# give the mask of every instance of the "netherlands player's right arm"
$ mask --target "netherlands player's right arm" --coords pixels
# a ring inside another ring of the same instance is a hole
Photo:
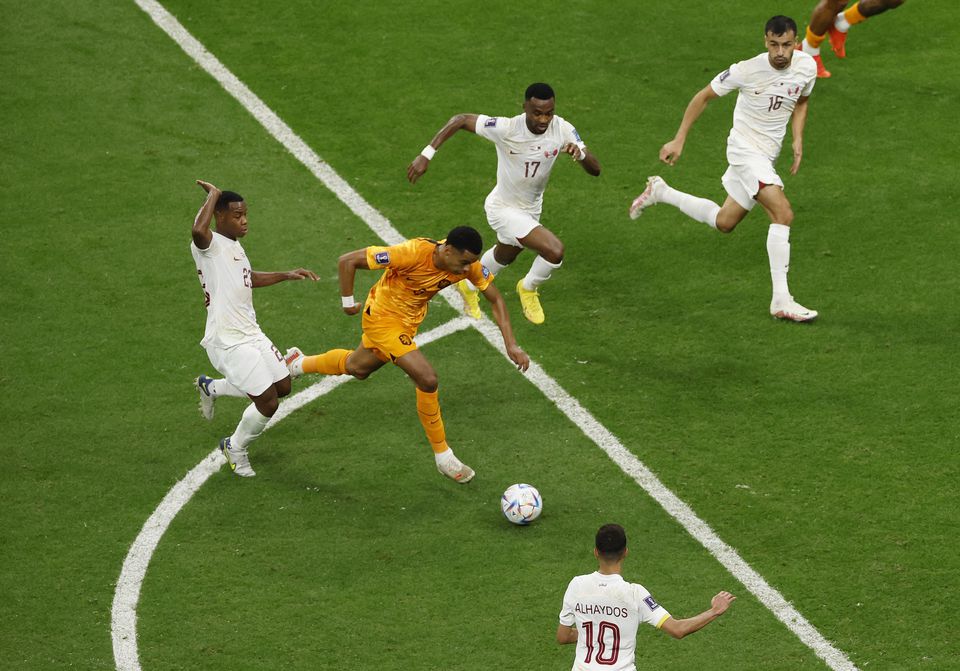
[[[338,262],[338,276],[343,308],[344,312],[349,315],[356,315],[362,308],[362,303],[356,303],[353,298],[354,292],[355,274],[358,269],[369,269],[367,258],[367,248],[363,248],[340,255]]]
[[[432,157],[444,142],[458,131],[462,129],[472,133],[476,133],[477,114],[470,114],[462,113],[454,116],[438,131],[431,141],[424,149],[411,163],[408,167],[407,176],[410,183],[415,183],[426,171]]]
[[[670,165],[675,165],[681,154],[690,129],[705,109],[710,100],[718,97],[718,93],[714,90],[712,83],[708,85],[695,94],[686,107],[680,126],[674,138],[660,148],[659,157],[661,161]]]
[[[196,247],[201,250],[205,250],[210,246],[212,239],[212,235],[210,227],[217,201],[221,194],[221,190],[216,187],[212,184],[201,180],[197,180],[197,184],[201,186],[207,193],[207,197],[203,205],[197,214],[192,229],[192,233],[193,241]]]

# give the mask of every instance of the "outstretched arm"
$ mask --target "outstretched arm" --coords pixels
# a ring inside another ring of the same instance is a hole
[[[211,243],[212,237],[210,226],[213,216],[216,204],[222,192],[212,184],[201,180],[196,180],[196,183],[202,187],[207,193],[207,198],[197,214],[193,225],[192,232],[193,241],[197,248],[202,249],[207,249]]]
[[[793,112],[791,120],[792,136],[793,162],[790,169],[790,174],[794,175],[798,172],[802,157],[802,147],[803,133],[807,116],[809,96],[805,96],[798,99]]]
[[[351,315],[357,314],[362,308],[362,303],[356,304],[353,296],[354,290],[355,274],[358,269],[368,269],[365,248],[342,254],[338,262],[338,275],[344,313]]]
[[[280,282],[287,281],[309,279],[315,281],[319,279],[315,273],[307,269],[300,268],[290,271],[266,272],[252,271],[252,284],[253,288],[257,288],[265,286],[269,286]]]
[[[710,84],[693,96],[686,108],[679,128],[673,140],[663,145],[659,153],[660,160],[672,166],[676,163],[682,152],[689,131],[706,107],[710,100],[719,97]]]
[[[711,608],[694,617],[679,620],[669,617],[660,628],[676,639],[680,639],[701,629],[725,612],[729,606],[736,597],[726,591],[722,591],[712,598]]]
[[[482,292],[484,296],[491,304],[491,308],[494,319],[500,329],[508,356],[517,366],[519,370],[524,371],[528,369],[530,362],[528,355],[519,347],[514,338],[508,312],[502,295],[492,282]]]
[[[476,133],[476,123],[478,115],[474,114],[457,114],[450,119],[435,135],[428,146],[412,162],[408,167],[407,176],[410,183],[415,183],[426,171],[433,155],[447,139],[463,128],[472,133]]]

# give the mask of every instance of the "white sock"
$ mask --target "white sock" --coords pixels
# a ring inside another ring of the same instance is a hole
[[[258,437],[263,431],[270,418],[261,414],[256,407],[256,405],[251,403],[244,411],[241,419],[230,439],[231,449],[242,449],[246,448],[248,444]]]
[[[839,32],[847,33],[852,25],[847,21],[843,12],[837,14],[835,21],[834,26]]]
[[[244,398],[248,398],[247,394],[241,391],[225,379],[216,379],[209,382],[208,389],[211,396],[215,398],[221,396],[228,396]]]
[[[494,253],[494,247],[492,247],[486,251],[481,258],[481,264],[489,270],[495,277],[497,275],[508,266],[499,263],[496,259]]]
[[[790,227],[774,223],[769,226],[766,244],[770,264],[770,268],[774,297],[785,297],[790,295],[787,282],[787,274],[789,269],[790,253],[790,245],[789,241]]]
[[[812,56],[820,55],[820,47],[813,47],[808,41],[805,37],[802,43],[802,51]]]
[[[448,463],[454,456],[453,450],[449,448],[443,452],[439,453],[434,453],[435,458],[435,462],[439,465],[444,465]]]
[[[531,291],[551,277],[553,270],[560,268],[563,263],[553,264],[547,261],[540,256],[537,256],[523,281],[523,285],[524,289]]]
[[[677,190],[665,184],[659,196],[659,201],[676,207],[688,216],[715,229],[717,216],[721,208],[711,200],[694,196]]]

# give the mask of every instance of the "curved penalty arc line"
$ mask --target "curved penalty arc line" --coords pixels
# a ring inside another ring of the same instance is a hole
[[[167,494],[146,521],[131,546],[124,561],[115,591],[111,614],[111,631],[116,668],[120,671],[141,671],[137,640],[137,609],[141,588],[152,557],[161,539],[173,520],[205,482],[224,465],[225,460],[219,449],[215,448],[169,490]],[[267,424],[265,430],[274,426],[300,408],[354,378],[344,375],[328,377],[283,401],[275,414]],[[417,336],[415,340],[420,347],[471,326],[470,319],[460,316]]]

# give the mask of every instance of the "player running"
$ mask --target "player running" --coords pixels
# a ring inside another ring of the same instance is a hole
[[[596,157],[587,149],[573,125],[555,114],[555,93],[549,85],[535,82],[526,89],[522,114],[510,118],[473,114],[459,114],[451,118],[407,168],[409,182],[415,183],[426,171],[436,152],[446,140],[462,128],[495,143],[498,157],[497,183],[484,202],[488,222],[497,235],[497,244],[482,255],[481,264],[496,276],[526,248],[538,253],[529,271],[516,285],[524,316],[534,324],[542,324],[545,318],[537,290],[563,262],[564,245],[555,234],[540,223],[543,193],[554,165],[561,154],[568,154],[581,164],[587,173],[598,177],[601,169]],[[458,283],[470,316],[479,319],[481,315],[477,289],[471,282]]]
[[[559,644],[577,643],[573,671],[635,671],[635,652],[637,631],[641,622],[663,630],[678,640],[699,630],[724,613],[736,598],[724,590],[713,596],[709,610],[690,618],[676,620],[658,603],[642,585],[626,582],[621,575],[623,561],[628,553],[625,531],[620,525],[608,524],[601,527],[596,534],[594,554],[598,562],[598,570],[591,574],[578,576],[572,579],[565,593],[556,636]]]
[[[219,395],[252,399],[233,434],[220,440],[220,448],[234,472],[240,476],[251,477],[256,474],[249,462],[248,445],[261,434],[278,407],[279,399],[291,393],[291,379],[281,354],[258,326],[252,300],[252,289],[288,280],[319,279],[313,272],[301,268],[284,272],[254,272],[238,239],[245,236],[248,230],[247,205],[238,193],[222,191],[210,183],[198,180],[198,184],[207,192],[207,197],[193,224],[191,249],[207,307],[206,329],[201,343],[213,365],[226,378],[214,380],[202,374],[196,379],[202,415],[209,420],[213,418],[215,400]],[[209,230],[213,217],[216,221],[216,231]]]
[[[814,9],[806,32],[806,36],[800,47],[802,51],[811,55],[817,66],[817,77],[828,78],[832,75],[824,66],[820,52],[820,46],[828,34],[832,50],[838,58],[846,58],[845,43],[850,27],[864,21],[870,17],[901,6],[905,0],[862,0],[844,11],[849,0],[820,0]]]
[[[384,270],[380,280],[371,288],[362,310],[362,337],[360,345],[354,350],[336,349],[315,356],[305,356],[296,346],[287,351],[286,360],[291,374],[296,377],[304,373],[345,374],[364,379],[390,361],[403,370],[415,384],[417,413],[434,453],[437,468],[443,474],[460,483],[469,482],[475,475],[474,470],[460,461],[447,444],[438,398],[438,379],[433,367],[414,342],[414,337],[427,312],[429,300],[442,289],[466,278],[471,281],[491,304],[494,319],[500,328],[508,356],[522,372],[529,367],[529,358],[514,339],[507,310],[501,294],[492,283],[493,277],[479,262],[482,240],[480,234],[471,227],[457,227],[450,231],[445,240],[437,241],[425,238],[416,238],[391,247],[373,246],[344,254],[339,258],[338,271],[344,312],[351,316],[361,311],[353,296],[356,271],[360,269]]]
[[[665,203],[678,208],[686,215],[724,233],[730,233],[759,201],[771,221],[766,242],[772,282],[770,314],[777,318],[799,322],[812,322],[819,314],[797,303],[789,292],[787,280],[790,258],[790,231],[794,215],[774,165],[783,144],[787,123],[791,122],[793,158],[789,174],[796,174],[801,163],[803,134],[810,96],[816,80],[815,64],[809,55],[795,51],[796,23],[786,16],[774,16],[765,26],[766,53],[732,65],[692,98],[685,111],[675,138],[662,146],[659,158],[672,167],[680,157],[689,131],[711,100],[735,90],[739,92],[727,144],[728,167],[721,180],[728,195],[722,207],[708,199],[693,196],[672,188],[659,176],[648,177],[646,188],[633,202],[628,213],[635,220],[650,205]]]

